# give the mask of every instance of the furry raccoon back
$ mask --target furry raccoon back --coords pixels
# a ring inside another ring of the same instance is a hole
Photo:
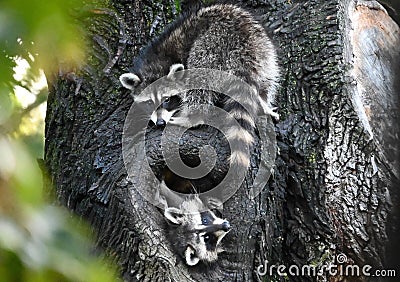
[[[121,75],[120,80],[125,87],[136,92],[160,78],[175,72],[174,66],[179,66],[179,70],[202,68],[221,70],[236,76],[248,83],[255,90],[248,93],[236,91],[237,95],[232,99],[214,92],[200,89],[196,89],[180,94],[181,103],[179,110],[171,114],[170,123],[177,125],[186,125],[188,120],[186,117],[188,112],[202,104],[214,105],[222,108],[228,112],[238,121],[239,125],[230,129],[227,135],[228,141],[244,141],[246,145],[251,146],[256,135],[256,119],[259,112],[279,118],[272,108],[276,90],[277,82],[279,78],[279,70],[275,48],[263,27],[249,12],[235,5],[227,4],[218,4],[204,7],[183,15],[175,21],[159,36],[144,48],[134,61],[130,73]],[[231,154],[230,162],[240,164],[241,169],[247,169],[249,164],[249,157],[242,149]],[[155,101],[162,100],[163,93],[156,93],[157,99],[149,97]]]
[[[208,68],[226,71],[241,78],[258,89],[258,93],[265,103],[269,106],[274,99],[279,72],[275,49],[261,24],[257,22],[251,14],[238,6],[227,4],[211,5],[183,15],[171,24],[162,34],[143,49],[139,56],[135,59],[131,72],[139,76],[143,83],[147,85],[168,74],[171,65],[179,63],[190,69],[195,68]],[[199,103],[213,103],[214,95],[205,93],[204,95],[186,95],[185,100],[190,106]]]
[[[251,85],[256,86],[259,91],[259,94],[268,105],[273,101],[276,90],[276,83],[279,73],[275,49],[261,24],[256,21],[250,13],[234,5],[224,5],[215,5],[200,9],[197,13],[184,23],[187,25],[186,29],[196,26],[195,30],[198,35],[192,44],[186,62],[187,68],[208,68],[226,71],[241,78]],[[182,26],[182,31],[186,28]],[[198,97],[190,97],[194,99]]]

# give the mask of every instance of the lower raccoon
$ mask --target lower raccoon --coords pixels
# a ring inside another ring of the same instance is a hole
[[[221,241],[230,230],[231,227],[229,222],[217,216],[211,209],[221,208],[221,203],[215,199],[209,199],[206,206],[197,194],[188,195],[183,198],[178,197],[176,194],[172,194],[163,181],[160,183],[160,193],[162,196],[162,201],[165,204],[164,215],[169,225],[168,229],[171,243],[174,249],[184,260],[187,265],[192,266],[197,265],[200,261],[204,263],[212,263],[216,261],[219,253],[223,251],[221,247]]]

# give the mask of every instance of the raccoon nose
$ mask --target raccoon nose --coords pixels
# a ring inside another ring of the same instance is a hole
[[[167,124],[166,123],[163,119],[159,118],[158,120],[157,118],[156,125],[156,126],[163,127]]]
[[[224,221],[222,224],[222,226],[221,226],[223,231],[229,231],[231,227],[229,222],[228,221]]]

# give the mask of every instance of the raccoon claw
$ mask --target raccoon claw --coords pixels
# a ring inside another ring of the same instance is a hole
[[[189,124],[189,120],[187,118],[181,117],[172,117],[169,122],[169,124],[173,125],[178,126],[184,127]]]

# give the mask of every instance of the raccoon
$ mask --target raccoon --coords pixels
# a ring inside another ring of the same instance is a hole
[[[186,264],[190,266],[196,265],[201,261],[204,263],[214,263],[218,258],[218,254],[223,251],[220,244],[225,235],[230,231],[231,227],[229,222],[216,216],[214,212],[209,209],[202,201],[197,194],[186,197],[178,208],[174,207],[169,207],[165,209],[164,214],[165,218],[169,224],[169,232],[171,244],[177,253],[182,256]]]
[[[211,91],[200,91],[196,90],[183,93],[176,99],[180,100],[178,108],[170,108],[162,103],[168,100],[170,94],[160,91],[150,97],[143,97],[153,101],[157,105],[161,104],[152,116],[152,120],[156,125],[163,126],[168,122],[179,126],[187,124],[188,120],[187,116],[191,109],[196,109],[200,104],[216,105],[228,112],[236,119],[239,125],[231,128],[226,136],[229,142],[244,142],[243,148],[248,148],[253,145],[256,134],[255,120],[258,113],[270,115],[278,120],[279,116],[272,107],[279,78],[279,70],[275,48],[263,27],[250,13],[238,6],[230,4],[216,4],[201,8],[183,15],[174,22],[159,36],[147,45],[134,60],[130,72],[120,75],[120,81],[124,87],[131,90],[135,93],[140,93],[140,90],[163,76],[179,79],[179,72],[185,69],[207,68],[225,71],[240,78],[252,86],[253,92],[237,96],[232,100]],[[244,169],[249,168],[250,160],[244,149],[232,151],[230,158],[231,165],[237,164]]]
[[[254,131],[254,118],[258,110],[278,118],[271,105],[274,99],[279,72],[275,49],[264,29],[253,17],[250,13],[235,5],[225,4],[218,4],[202,8],[184,15],[173,23],[157,38],[141,51],[140,55],[135,59],[130,72],[120,75],[120,81],[124,87],[135,91],[139,85],[145,86],[166,75],[170,77],[184,68],[208,68],[226,71],[241,78],[254,87],[255,93],[248,95],[244,95],[238,99],[221,101],[222,97],[210,91],[190,91],[183,93],[179,111],[171,111],[161,106],[157,110],[165,110],[163,115],[159,113],[155,116],[166,118],[163,123],[160,119],[159,124],[163,125],[169,121],[178,125],[183,125],[188,121],[185,117],[190,109],[196,108],[200,104],[220,105],[237,119],[244,129],[238,128],[237,130],[248,143],[252,143],[252,139],[246,133]],[[157,93],[156,97],[147,97],[154,101],[162,101],[164,93]],[[251,112],[244,112],[243,105],[247,109],[251,109]]]
[[[192,266],[197,265],[200,261],[206,264],[212,263],[216,261],[219,253],[223,251],[221,247],[221,241],[231,228],[229,221],[217,216],[223,209],[222,202],[215,198],[211,198],[201,199],[199,194],[197,194],[195,189],[189,180],[180,180],[175,183],[174,188],[179,191],[188,190],[193,191],[193,194],[178,194],[169,189],[163,179],[160,183],[155,196],[163,208],[163,213],[168,225],[168,235],[173,248],[184,261],[187,265]],[[176,189],[177,185],[182,185],[183,187]]]

